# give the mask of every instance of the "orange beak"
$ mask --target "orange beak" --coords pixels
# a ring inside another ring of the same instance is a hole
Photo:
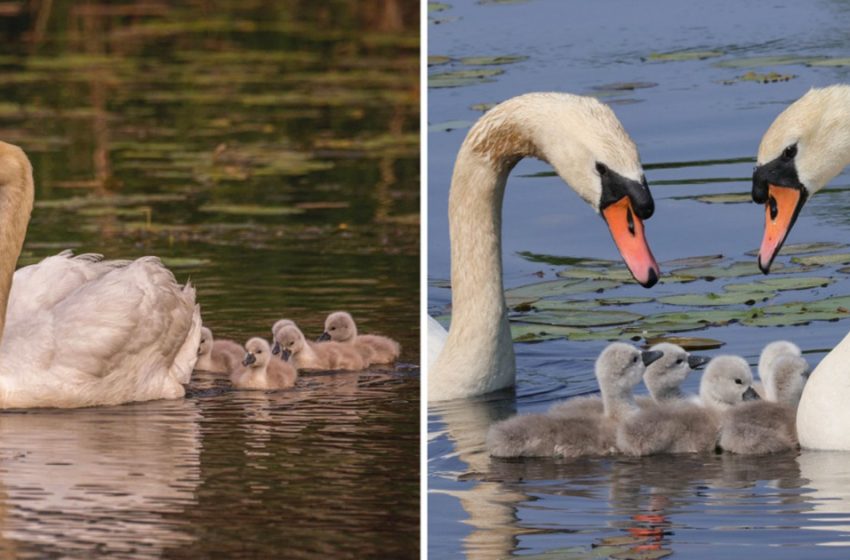
[[[799,188],[783,187],[770,184],[768,188],[768,199],[765,205],[765,224],[763,241],[760,248],[758,260],[759,266],[763,273],[767,274],[773,260],[780,249],[796,219],[800,209],[804,203],[803,193]]]
[[[633,211],[629,197],[625,196],[602,210],[602,214],[608,226],[619,252],[634,278],[644,287],[649,288],[657,282],[660,275],[660,269],[645,239],[643,222]]]

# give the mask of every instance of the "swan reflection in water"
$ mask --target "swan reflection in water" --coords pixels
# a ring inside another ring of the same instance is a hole
[[[724,540],[723,531],[738,531],[745,523],[750,533],[726,538],[751,540],[751,546],[850,545],[850,454],[804,451],[758,456],[740,456],[727,453],[700,455],[661,455],[639,458],[625,457],[567,460],[543,459],[505,460],[491,459],[484,448],[488,426],[515,413],[516,399],[503,395],[430,404],[430,491],[432,496],[447,495],[457,499],[467,518],[451,520],[442,509],[444,501],[431,502],[431,550],[450,550],[444,536],[450,524],[459,521],[471,528],[462,538],[462,549],[468,559],[495,559],[539,549],[559,534],[562,551],[616,544],[621,549],[686,551],[690,545],[706,546],[705,530],[721,532],[711,537],[712,542]]]
[[[80,556],[89,554],[159,556],[166,548],[188,545],[195,538],[179,517],[196,503],[195,494],[200,482],[200,414],[196,402],[188,400],[146,402],[116,407],[62,411],[46,410],[0,414],[0,515],[2,519],[1,546],[3,550],[17,554],[33,551],[40,555]]]

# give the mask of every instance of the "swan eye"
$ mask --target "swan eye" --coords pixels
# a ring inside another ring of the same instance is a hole
[[[735,379],[735,383],[739,385],[742,385],[743,383],[741,379]]]
[[[788,161],[792,160],[797,154],[797,146],[798,145],[794,144],[789,146],[784,149],[781,156],[783,160]]]
[[[601,163],[597,162],[595,168],[596,166],[596,170],[600,176],[603,176],[607,174],[608,170],[607,166]]]

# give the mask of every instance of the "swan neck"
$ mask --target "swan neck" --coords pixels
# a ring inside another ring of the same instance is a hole
[[[14,146],[0,142],[0,341],[4,332],[9,295],[17,262],[21,252],[33,206],[34,186],[31,164],[22,150]]]

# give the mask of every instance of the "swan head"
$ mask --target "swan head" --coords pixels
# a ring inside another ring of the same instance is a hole
[[[645,287],[650,287],[658,281],[660,270],[645,238],[643,220],[649,219],[654,212],[654,201],[648,187],[640,161],[637,148],[610,107],[592,97],[558,93],[530,93],[507,100],[489,111],[470,132],[469,138],[475,149],[512,167],[520,157],[533,156],[548,162],[563,180],[602,216],[625,263],[636,280]]]
[[[843,169],[850,159],[850,124],[848,120],[850,101],[850,85],[837,85],[824,88],[814,88],[789,106],[775,119],[761,140],[752,185],[752,197],[754,202],[765,205],[765,224],[764,235],[758,257],[759,267],[766,274],[794,224],[801,209],[809,197],[820,190]]]
[[[724,355],[716,357],[709,362],[703,374],[700,386],[700,397],[704,404],[713,408],[723,410],[747,400],[755,400],[759,398],[752,386],[753,380],[752,373],[749,366],[745,360],[738,356]]]
[[[352,339],[357,336],[357,332],[356,325],[352,317],[348,312],[333,312],[327,317],[324,326],[324,331],[317,341],[324,341],[331,340],[339,342],[345,342]]]
[[[212,333],[210,329],[206,327],[201,327],[201,333],[200,340],[197,352],[197,356],[201,356],[209,354],[212,350],[213,343],[214,341]]]
[[[246,353],[242,363],[245,367],[257,368],[266,366],[270,362],[271,352],[270,347],[267,341],[259,337],[255,337],[248,340],[245,345]]]
[[[630,392],[633,387],[638,384],[647,366],[662,357],[662,351],[647,351],[643,352],[629,344],[616,342],[607,346],[598,357],[595,364],[595,372],[600,388],[605,392],[611,391],[620,393],[625,392]]]
[[[275,346],[284,361],[288,361],[290,357],[300,352],[304,347],[306,343],[305,337],[298,327],[294,325],[285,326],[278,330],[275,340]]]
[[[679,346],[671,343],[661,343],[653,346],[649,350],[661,352],[662,356],[648,366],[643,375],[644,382],[655,400],[663,400],[674,397],[679,394],[679,388],[691,371],[700,368],[709,361],[707,357],[692,355]]]

